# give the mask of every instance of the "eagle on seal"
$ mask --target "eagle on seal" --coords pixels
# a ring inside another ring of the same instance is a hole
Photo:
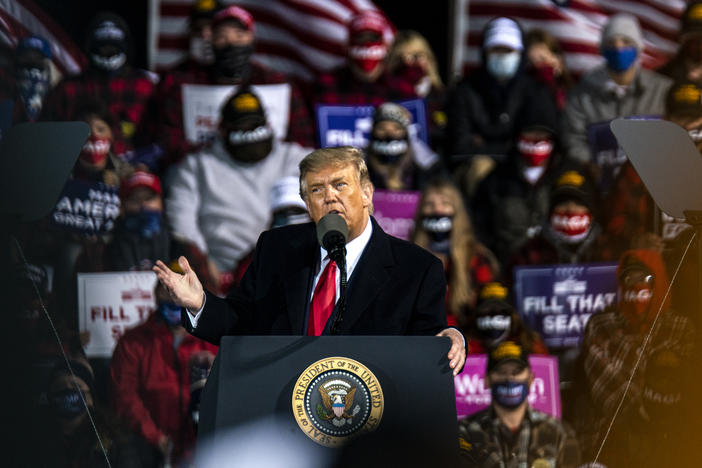
[[[344,397],[338,393],[331,395],[323,388],[319,387],[318,389],[321,395],[322,401],[324,406],[327,411],[327,416],[325,420],[336,418],[342,418],[349,419],[353,416],[349,412],[353,404],[356,390],[356,387],[352,387]]]

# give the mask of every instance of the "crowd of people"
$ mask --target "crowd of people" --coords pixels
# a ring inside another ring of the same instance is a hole
[[[97,14],[86,31],[85,53],[89,63],[81,74],[56,80],[48,41],[38,36],[22,37],[13,53],[13,70],[1,77],[0,99],[12,103],[12,123],[79,120],[87,123],[91,131],[69,179],[102,186],[119,196],[120,207],[112,228],[85,234],[59,228],[48,219],[22,225],[16,234],[22,253],[13,248],[15,287],[11,305],[20,354],[33,371],[28,407],[42,424],[44,445],[25,466],[96,466],[104,448],[114,466],[189,466],[196,436],[199,394],[218,347],[187,334],[181,323],[181,312],[161,285],[154,291],[157,307],[145,322],[121,335],[111,359],[87,358],[83,350],[91,336],[78,330],[76,275],[87,272],[150,271],[159,259],[179,272],[178,257],[185,256],[207,291],[224,297],[242,280],[262,231],[311,221],[300,192],[298,163],[318,146],[314,109],[318,104],[369,105],[375,109],[364,155],[373,187],[390,191],[415,191],[420,194],[410,240],[441,259],[446,279],[447,324],[464,332],[469,354],[487,354],[486,383],[492,392],[492,406],[459,422],[460,446],[464,466],[499,467],[545,466],[574,467],[596,459],[607,466],[691,466],[695,428],[675,421],[684,414],[700,415],[691,389],[700,387],[694,368],[700,322],[694,251],[683,261],[677,280],[672,282],[693,230],[677,221],[674,233],[629,161],[608,176],[593,147],[592,129],[620,117],[663,118],[684,127],[699,148],[702,125],[702,1],[691,1],[680,20],[680,51],[660,71],[642,68],[643,34],[636,17],[623,13],[609,17],[601,32],[602,65],[578,77],[570,73],[558,41],[542,29],[527,30],[508,16],[491,19],[482,32],[481,65],[445,86],[429,43],[415,30],[396,31],[378,10],[362,12],[349,21],[346,64],[302,84],[253,60],[257,20],[242,7],[197,0],[190,9],[188,59],[160,75],[132,66],[134,45],[128,24],[114,13]],[[514,299],[514,268],[531,265],[575,264],[616,261],[617,299],[606,309],[591,315],[578,348],[549,348],[519,315]],[[185,137],[183,85],[237,85],[224,100],[212,132],[197,141]],[[562,421],[531,408],[526,397],[534,377],[528,358],[532,354],[552,354],[560,359],[563,417]],[[258,86],[283,84],[289,90],[284,117],[269,114]],[[421,98],[426,105],[428,145],[412,132],[413,116],[398,101]],[[64,342],[57,344],[41,308],[46,306]],[[92,434],[94,426],[102,433],[100,445]],[[69,372],[59,347],[71,358]],[[273,122],[288,122],[282,133]]]

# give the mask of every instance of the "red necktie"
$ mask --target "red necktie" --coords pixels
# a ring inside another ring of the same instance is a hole
[[[336,286],[336,261],[330,260],[321,276],[315,288],[310,309],[310,313],[307,332],[307,336],[320,336],[335,306]]]

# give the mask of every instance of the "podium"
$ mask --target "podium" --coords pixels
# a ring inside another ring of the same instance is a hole
[[[202,394],[198,440],[214,441],[228,430],[265,418],[273,420],[277,435],[325,450],[343,446],[357,437],[396,440],[398,433],[412,434],[414,438],[420,438],[427,449],[452,457],[458,452],[458,441],[455,398],[452,373],[447,357],[451,341],[445,337],[421,336],[236,336],[222,338],[219,351]]]

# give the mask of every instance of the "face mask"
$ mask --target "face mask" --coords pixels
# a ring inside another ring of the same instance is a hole
[[[602,53],[607,63],[608,68],[616,72],[622,72],[628,70],[634,63],[637,57],[638,52],[635,46],[620,48],[610,47],[603,49]]]
[[[91,59],[93,64],[96,68],[105,72],[113,72],[117,71],[123,67],[126,62],[127,58],[126,54],[123,52],[122,52],[109,56],[105,56],[97,54],[92,54]]]
[[[557,214],[555,213],[551,215],[551,225],[553,230],[560,239],[567,243],[576,243],[581,241],[586,238],[590,230],[592,217],[591,214],[574,215],[568,214]]]
[[[369,146],[370,150],[373,154],[377,155],[382,162],[390,164],[395,164],[407,153],[409,146],[407,139],[398,139],[386,138],[382,139],[376,138],[371,138]]]
[[[436,242],[448,240],[450,236],[452,228],[452,216],[427,215],[429,216],[423,216],[422,225],[432,241]]]
[[[221,48],[213,48],[214,58],[214,69],[217,74],[231,79],[238,80],[245,78],[249,74],[250,68],[250,58],[254,50],[252,45],[240,46],[229,45]]]
[[[354,45],[349,48],[349,57],[355,65],[359,67],[364,73],[370,73],[376,69],[387,55],[387,48],[383,42],[375,42],[362,45]]]
[[[643,323],[650,304],[653,293],[653,289],[648,284],[641,284],[619,289],[620,293],[619,312],[633,325],[638,325]]]
[[[209,65],[214,63],[214,54],[211,41],[208,41],[200,37],[191,37],[189,44],[189,55],[196,63],[203,65]]]
[[[642,402],[646,413],[649,417],[650,421],[656,423],[673,422],[678,420],[679,414],[675,411],[678,409],[681,398],[681,393],[679,389],[669,388],[665,390],[659,390],[649,385],[643,387],[642,398]]]
[[[181,324],[181,307],[177,305],[170,303],[160,303],[158,307],[158,311],[161,316],[164,320],[169,326],[176,326]]]
[[[487,70],[491,75],[499,80],[507,80],[513,77],[518,69],[521,57],[520,52],[516,51],[502,54],[488,54],[486,66]]]
[[[553,144],[551,140],[545,139],[533,139],[519,136],[517,147],[519,152],[529,167],[533,167],[540,166],[547,161],[551,154],[553,149]]]
[[[145,239],[150,239],[162,231],[162,212],[150,210],[142,210],[141,212],[126,215],[124,222],[127,230]]]
[[[275,228],[289,225],[306,223],[310,221],[309,213],[291,213],[286,210],[280,212],[274,213],[273,218],[272,224],[271,228]]]
[[[269,126],[263,125],[251,130],[229,130],[226,135],[225,147],[232,158],[236,161],[246,163],[253,163],[261,161],[272,151],[273,141],[273,133]]]
[[[702,128],[696,128],[698,129],[694,129],[688,130],[688,134],[695,144],[702,142]]]
[[[545,83],[550,84],[554,83],[556,78],[555,73],[555,68],[550,65],[540,65],[533,68],[536,78]]]
[[[111,141],[106,138],[101,138],[91,135],[84,145],[79,156],[80,159],[92,165],[101,165],[106,161],[111,147]]]
[[[21,99],[25,107],[26,113],[30,121],[35,121],[41,110],[44,97],[48,90],[50,79],[49,71],[39,68],[19,68],[16,73],[16,85]]]
[[[73,419],[82,414],[85,410],[80,394],[77,389],[66,389],[51,393],[49,396],[49,402],[57,417],[64,419]]]
[[[476,327],[483,341],[487,343],[489,346],[493,346],[504,340],[509,333],[511,326],[511,319],[510,315],[494,314],[496,315],[486,315],[478,316],[476,320]]]
[[[509,409],[514,409],[524,402],[528,396],[529,388],[528,382],[514,382],[509,381],[505,382],[493,383],[491,386],[492,401],[502,407]]]

